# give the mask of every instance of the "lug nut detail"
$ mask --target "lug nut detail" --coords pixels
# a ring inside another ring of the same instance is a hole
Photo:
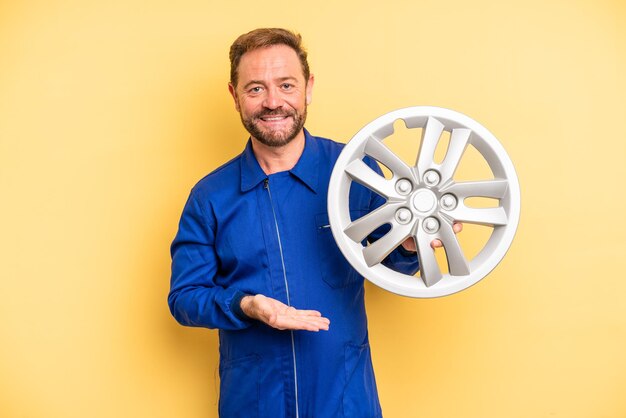
[[[423,227],[426,232],[431,234],[437,232],[439,228],[439,222],[436,218],[432,217],[428,217],[430,218],[426,218],[423,222]]]
[[[424,178],[424,182],[429,186],[435,186],[439,183],[441,179],[439,174],[438,172],[433,170],[430,170],[425,173]]]
[[[410,222],[412,218],[412,214],[410,210],[406,208],[400,208],[400,209],[396,211],[395,217],[397,221],[401,224],[406,224]]]
[[[404,195],[408,195],[412,190],[412,183],[407,179],[404,178],[399,180],[396,183],[396,190],[399,194]]]
[[[446,194],[440,198],[440,203],[442,207],[443,208],[447,210],[451,210],[455,208],[457,204],[457,200],[455,196],[451,194]]]

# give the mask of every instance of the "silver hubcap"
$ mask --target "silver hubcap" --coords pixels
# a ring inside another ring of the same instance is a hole
[[[332,232],[339,247],[346,258],[359,273],[377,285],[398,294],[415,297],[437,297],[457,292],[470,286],[486,276],[503,258],[513,239],[519,219],[520,197],[518,180],[512,163],[496,138],[480,124],[464,115],[447,109],[431,107],[414,107],[391,112],[373,121],[356,134],[343,150],[335,165],[329,185],[328,210]],[[408,128],[422,128],[421,146],[414,166],[409,166],[383,143],[383,139],[393,134],[393,122],[402,118]],[[383,265],[381,261],[410,236],[414,239],[418,249],[420,265],[420,278],[399,273]],[[452,228],[455,221],[484,226],[493,230],[484,248],[473,259],[468,260]],[[493,178],[484,180],[457,182],[452,178],[467,148],[471,144],[482,155],[492,171]],[[358,219],[350,220],[349,191],[352,182],[357,182],[384,197],[387,201],[380,208]],[[430,244],[434,238],[443,242],[449,273],[442,273]],[[440,163],[434,162],[434,153],[443,131],[450,132],[450,141],[444,160]],[[476,208],[466,206],[464,202],[467,197],[485,197],[498,200],[498,207]],[[362,161],[367,155],[389,168],[393,175],[391,179],[385,179]],[[386,223],[392,227],[383,237],[364,247],[361,242],[371,233]]]

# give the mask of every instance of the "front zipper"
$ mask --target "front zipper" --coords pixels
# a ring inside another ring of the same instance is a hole
[[[291,307],[289,290],[284,261],[281,239],[276,215],[271,192],[269,185],[269,180],[267,177],[264,181],[264,188],[267,190],[274,220],[278,242],[283,274],[284,282],[286,290],[287,301],[287,305]],[[296,413],[296,418],[299,418],[298,397],[298,384],[296,362],[296,357],[294,335],[293,330],[290,330],[291,341],[293,361],[295,395]]]

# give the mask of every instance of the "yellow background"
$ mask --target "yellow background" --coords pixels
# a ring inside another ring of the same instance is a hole
[[[491,275],[467,291],[431,301],[402,298],[367,285],[371,340],[382,405],[386,417],[497,418],[508,417],[621,418],[626,417],[626,262],[625,184],[626,174],[626,5],[621,1],[326,1],[290,2],[198,1],[0,1],[0,417],[213,417],[217,415],[217,332],[178,326],[165,306],[169,282],[169,245],[189,189],[202,176],[241,151],[247,137],[227,92],[229,44],[241,33],[262,26],[284,26],[302,32],[317,80],[307,126],[314,134],[346,141],[365,124],[388,111],[412,105],[436,105],[458,110],[481,122],[500,139],[516,166],[522,189],[522,215],[517,236],[507,256]]]

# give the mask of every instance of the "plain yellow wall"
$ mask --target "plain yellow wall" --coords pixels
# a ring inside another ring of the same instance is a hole
[[[317,81],[307,127],[315,134],[346,141],[362,126],[384,113],[404,106],[431,105],[453,108],[478,120],[499,138],[516,165],[522,188],[522,216],[516,239],[504,260],[490,276],[465,292],[435,300],[404,299],[370,285],[366,286],[373,354],[385,417],[466,418],[622,418],[626,416],[626,262],[625,182],[626,172],[626,6],[621,0],[605,1],[329,1],[289,2],[28,0],[0,2],[0,417],[215,417],[217,413],[217,332],[180,327],[170,316],[165,302],[169,284],[169,246],[189,189],[202,176],[239,152],[247,139],[227,91],[229,45],[239,33],[263,26],[284,26],[302,32]]]

